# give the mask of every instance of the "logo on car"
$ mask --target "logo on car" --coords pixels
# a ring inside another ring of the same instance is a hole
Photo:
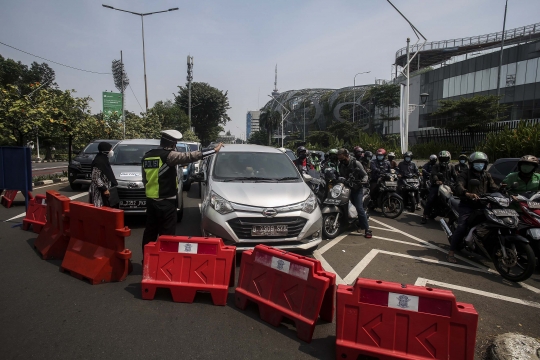
[[[128,183],[128,188],[133,189],[133,188],[137,188],[139,187],[137,183],[131,182],[132,183]]]
[[[276,216],[278,212],[275,209],[271,208],[267,208],[269,209],[264,209],[262,213],[264,216],[269,218],[272,217]]]

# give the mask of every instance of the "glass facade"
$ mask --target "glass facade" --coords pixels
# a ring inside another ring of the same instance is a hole
[[[500,52],[493,52],[488,54],[469,59],[449,65],[421,74],[420,84],[422,92],[426,92],[430,94],[426,107],[420,110],[419,121],[419,128],[444,126],[449,119],[444,117],[431,115],[437,108],[440,100],[454,100],[464,97],[471,97],[475,95],[496,95]],[[514,120],[540,118],[540,40],[504,49],[501,70],[500,85],[501,103],[512,106],[506,115],[506,120]]]

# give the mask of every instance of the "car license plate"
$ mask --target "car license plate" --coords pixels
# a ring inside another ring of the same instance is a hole
[[[252,228],[251,235],[254,236],[284,236],[288,234],[288,226],[286,225],[254,225]]]
[[[386,186],[395,187],[397,186],[397,182],[391,181],[386,181],[385,184]]]
[[[518,214],[515,210],[511,209],[496,209],[492,210],[494,214],[495,215],[499,217],[516,216],[518,216]]]
[[[341,201],[338,199],[326,199],[324,202],[324,204],[336,205],[340,204]]]
[[[406,179],[406,182],[409,183],[417,183],[420,181],[417,179]]]
[[[146,207],[146,200],[121,200],[119,206],[121,209],[125,209],[142,208]]]
[[[540,202],[532,201],[528,201],[527,204],[530,209],[540,209]]]

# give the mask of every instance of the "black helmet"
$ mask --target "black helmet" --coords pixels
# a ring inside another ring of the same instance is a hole
[[[429,159],[431,164],[435,164],[437,161],[437,155],[433,154],[431,154]]]
[[[364,154],[363,160],[364,159],[367,161],[371,160],[373,157],[373,153],[370,151],[365,151]]]
[[[449,163],[451,159],[451,155],[449,151],[444,150],[440,152],[438,157],[439,159],[439,163],[443,164],[447,164]]]
[[[413,153],[410,151],[408,151],[403,154],[403,159],[407,162],[408,162],[412,161],[413,157]],[[409,158],[409,160],[406,159]]]
[[[529,175],[527,174],[532,174],[539,166],[538,158],[532,155],[526,155],[522,157],[521,157],[519,161],[518,162],[518,171],[524,174]]]
[[[303,146],[301,146],[297,148],[297,155],[298,155],[302,152],[306,152],[307,154],[307,149]]]

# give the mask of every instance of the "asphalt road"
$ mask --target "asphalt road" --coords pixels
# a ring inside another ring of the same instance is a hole
[[[60,173],[63,171],[67,171],[68,163],[69,162],[56,162],[52,163],[33,163],[32,166],[32,175],[35,176],[52,174],[56,173]]]
[[[199,294],[193,304],[173,303],[168,291],[159,291],[153,301],[143,301],[140,296],[141,266],[141,241],[144,224],[144,216],[126,216],[126,223],[132,230],[132,235],[126,239],[126,247],[132,250],[133,271],[124,282],[93,286],[57,271],[61,261],[43,261],[32,247],[37,234],[23,231],[17,226],[23,217],[3,222],[24,212],[24,202],[20,198],[11,209],[0,208],[0,274],[4,290],[0,294],[0,334],[3,356],[10,358],[72,359],[121,358],[249,359],[331,359],[335,357],[335,323],[319,322],[310,345],[297,339],[293,323],[286,322],[277,328],[261,321],[256,306],[250,306],[243,312],[234,306],[233,289],[229,291],[228,305],[224,307],[213,306],[209,294]],[[435,221],[422,226],[417,215],[405,213],[394,221],[373,215],[370,221],[374,235],[372,240],[346,233],[332,241],[324,241],[314,255],[322,261],[325,269],[336,273],[340,282],[351,283],[359,276],[370,278],[453,290],[458,301],[473,304],[480,316],[477,338],[478,359],[488,339],[498,334],[513,331],[540,338],[540,275],[537,271],[525,284],[514,284],[485,269],[488,264],[466,254],[455,266],[446,262],[445,253],[448,247],[444,235]],[[176,234],[200,235],[198,187],[195,183],[185,196],[185,214]],[[81,201],[86,201],[86,193],[72,191],[66,183],[34,189],[34,194],[55,190]]]

